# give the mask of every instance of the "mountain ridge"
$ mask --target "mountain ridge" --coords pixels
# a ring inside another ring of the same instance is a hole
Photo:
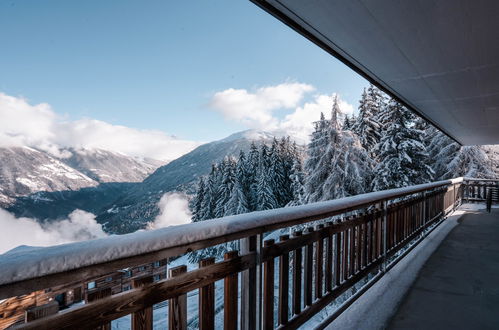
[[[12,146],[10,147],[0,147],[0,203],[0,207],[6,208],[15,203],[16,199],[30,196],[40,192],[75,191],[84,188],[97,187],[100,183],[123,182],[140,182],[157,168],[162,162],[154,160],[141,161],[135,158],[114,152],[100,149],[76,149],[70,148],[62,149],[62,157],[58,157],[42,150],[26,146]]]

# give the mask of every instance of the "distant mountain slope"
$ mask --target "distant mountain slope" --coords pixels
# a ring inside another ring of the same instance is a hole
[[[164,193],[178,190],[182,191],[193,192],[193,187],[200,176],[208,174],[213,163],[221,161],[226,156],[237,156],[240,150],[248,151],[252,141],[270,141],[273,137],[270,133],[249,130],[234,134],[224,139],[202,145],[185,155],[159,168],[142,182],[130,189],[122,196],[109,206],[115,213],[102,212],[97,218],[99,222],[106,223],[106,230],[117,233],[126,233],[142,228],[158,214],[157,203]]]
[[[63,162],[85,174],[87,176],[98,182],[141,182],[156,169],[165,163],[159,161],[147,159],[138,159],[122,154],[110,151],[99,149],[67,149],[73,156],[62,160]]]
[[[8,148],[0,148],[0,206],[5,207],[14,202],[17,197],[26,196],[39,191],[53,191],[76,190],[86,187],[98,186],[98,182],[64,163],[58,159],[44,152],[28,147],[10,147]]]
[[[120,195],[138,183],[117,182],[119,183],[102,183],[97,186],[84,188],[75,191],[69,190],[63,191],[47,192],[43,191],[24,197],[17,198],[15,202],[6,209],[17,217],[22,217],[35,218],[42,222],[62,219],[66,219],[71,212],[78,209],[97,214],[103,211],[103,207],[114,201]],[[108,211],[113,213],[113,210]]]
[[[21,214],[21,204],[29,208],[29,214],[43,220],[45,213],[57,218],[65,214],[58,214],[56,210],[64,210],[75,203],[85,210],[94,208],[96,204],[109,203],[125,192],[127,185],[103,185],[94,191],[97,195],[105,193],[107,197],[99,201],[93,199],[90,195],[88,189],[80,194],[71,193],[84,188],[98,187],[100,183],[140,182],[165,162],[149,159],[140,159],[109,151],[98,149],[63,149],[61,154],[72,155],[66,158],[58,158],[44,151],[28,147],[5,147],[0,149],[0,207],[7,208],[11,207],[17,214]],[[63,199],[51,197],[43,203],[39,203],[42,198],[46,199],[48,195],[41,192],[61,192],[58,196]],[[95,205],[83,205],[85,195],[89,196],[87,200]],[[19,198],[24,199],[16,203]],[[71,201],[72,197],[77,200]],[[62,203],[67,205],[58,205]]]

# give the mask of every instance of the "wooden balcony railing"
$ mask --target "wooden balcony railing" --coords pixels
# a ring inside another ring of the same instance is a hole
[[[240,249],[226,252],[222,260],[211,258],[201,260],[197,267],[182,265],[169,269],[168,278],[155,281],[149,276],[133,279],[133,289],[113,295],[110,290],[95,290],[87,303],[56,311],[52,302],[46,309],[39,305],[37,313],[30,312],[24,323],[14,325],[20,329],[109,329],[110,322],[130,314],[131,329],[153,329],[153,305],[166,302],[169,329],[185,329],[189,327],[207,329],[221,328],[230,329],[294,329],[304,324],[325,307],[342,295],[348,294],[347,300],[331,313],[324,324],[335,318],[349,305],[443,220],[447,214],[460,204],[462,197],[468,198],[474,184],[461,178],[397,189],[376,192],[313,204],[239,215],[157,230],[39,249],[32,253],[18,255],[7,262],[0,260],[0,299],[23,295],[71,282],[85,282],[125,268],[184,255],[193,251],[233,241],[239,242]],[[188,303],[197,305],[196,315],[188,315]],[[186,296],[198,290],[198,299],[194,302]],[[216,290],[222,284],[224,290]]]
[[[475,179],[465,178],[464,181],[465,185],[465,189],[463,189],[463,194],[462,198],[467,202],[485,202],[489,197],[491,200],[491,202],[499,203],[498,189],[499,191],[499,180],[489,179]]]

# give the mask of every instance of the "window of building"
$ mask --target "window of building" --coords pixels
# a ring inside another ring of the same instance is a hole
[[[160,261],[156,261],[155,263],[154,261],[154,268],[157,268],[161,266],[161,265]]]
[[[112,277],[108,277],[104,280],[107,282],[110,282],[114,279]]]
[[[126,291],[131,290],[131,285],[126,285],[123,287],[123,291]]]
[[[140,272],[145,271],[146,267],[144,266],[140,266],[139,269]]]
[[[89,282],[87,285],[87,289],[93,289],[97,286],[96,285],[95,281],[91,281],[93,282]]]
[[[159,274],[155,275],[154,275],[153,279],[154,281],[158,281],[161,280],[161,275]]]
[[[130,277],[132,276],[132,272],[131,270],[127,270],[125,271],[123,276],[126,278]]]

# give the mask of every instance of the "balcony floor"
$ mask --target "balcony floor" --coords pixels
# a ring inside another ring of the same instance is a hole
[[[476,211],[467,213],[458,220],[459,224],[449,234],[424,265],[406,296],[403,299],[389,325],[387,329],[499,329],[499,209],[495,208],[490,214],[483,211]]]

